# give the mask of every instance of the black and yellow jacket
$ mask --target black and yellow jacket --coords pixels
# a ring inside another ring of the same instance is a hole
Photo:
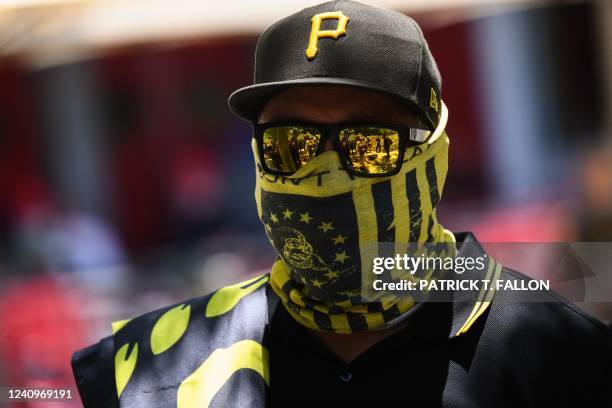
[[[75,353],[71,362],[84,407],[225,407],[267,407],[274,389],[274,373],[270,374],[269,359],[268,329],[279,300],[268,285],[270,275],[262,275],[241,283],[223,288],[209,295],[157,310],[129,320],[113,323],[113,335]],[[441,350],[448,358],[440,394],[440,407],[554,406],[612,407],[612,397],[609,388],[612,383],[612,338],[609,328],[551,292],[540,292],[541,301],[518,302],[513,292],[484,293],[456,292],[443,334],[445,340]],[[525,276],[495,263],[484,273],[483,279],[526,280]],[[459,252],[463,256],[477,256],[485,253],[470,234],[457,237],[462,241],[476,243],[469,254]]]
[[[72,364],[81,397],[86,407],[208,407],[213,400],[221,406],[265,406],[265,389],[269,385],[268,352],[263,343],[268,319],[268,275],[262,275],[236,285],[225,287],[207,296],[196,298],[128,320],[113,323],[113,335],[103,339],[98,343],[74,354]],[[244,368],[249,375],[241,376],[239,383],[227,384],[234,373]],[[237,395],[250,401],[236,400]],[[222,403],[230,399],[232,404]]]

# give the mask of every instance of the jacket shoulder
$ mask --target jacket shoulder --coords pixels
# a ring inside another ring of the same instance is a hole
[[[612,333],[609,327],[601,321],[553,290],[546,289],[534,291],[518,291],[514,290],[501,292],[496,295],[498,302],[510,306],[516,310],[517,317],[528,314],[532,323],[540,325],[544,322],[544,326],[561,326],[557,329],[571,329],[573,334],[594,336],[608,342],[612,342]],[[534,281],[535,280],[515,270],[503,267],[501,278],[505,281],[524,282]]]
[[[136,364],[161,354],[190,355],[179,350],[188,350],[196,343],[205,343],[208,351],[219,348],[243,338],[259,337],[259,333],[264,329],[267,311],[266,290],[269,275],[265,274],[236,284],[224,287],[207,295],[193,298],[146,313],[133,318],[112,323],[112,334],[95,344],[75,352],[72,357],[72,369],[84,407],[110,407],[118,405],[118,400],[136,368]]]
[[[496,350],[503,350],[504,357],[500,357],[509,366],[522,372],[524,376],[540,374],[557,379],[559,384],[567,383],[571,379],[567,387],[582,395],[601,396],[605,386],[603,382],[612,372],[612,334],[610,328],[602,322],[552,290],[543,290],[526,292],[508,291],[497,291],[484,327],[485,344],[495,344]],[[500,278],[517,282],[533,280],[518,272],[505,267]],[[569,373],[583,373],[582,376],[567,375]]]

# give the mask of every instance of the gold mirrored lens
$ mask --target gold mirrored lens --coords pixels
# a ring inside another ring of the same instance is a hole
[[[294,126],[280,126],[266,129],[263,133],[263,157],[267,167],[271,170],[286,173],[292,173],[305,164],[315,156],[321,137],[321,133],[318,129]]]
[[[367,174],[377,175],[389,173],[395,170],[398,166],[399,154],[399,134],[397,130],[373,127],[360,127],[358,128],[350,128],[341,130],[339,134],[340,146],[349,164],[356,173]]]

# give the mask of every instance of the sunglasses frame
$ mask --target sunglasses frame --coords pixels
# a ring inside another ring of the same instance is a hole
[[[313,122],[299,121],[281,121],[261,124],[257,123],[253,123],[254,137],[256,141],[261,166],[266,173],[279,176],[290,176],[296,172],[283,172],[270,169],[265,162],[263,147],[263,135],[266,129],[277,127],[287,127],[291,126],[318,129],[321,133],[321,138],[313,158],[322,153],[327,140],[331,138],[335,151],[339,154],[343,166],[346,171],[353,176],[360,177],[375,178],[392,176],[398,173],[401,169],[406,148],[419,145],[424,144],[433,132],[429,130],[414,128],[404,125],[380,122],[343,122],[330,125]],[[377,174],[362,173],[353,169],[348,158],[340,147],[340,139],[339,134],[342,130],[361,127],[373,127],[394,130],[398,132],[399,138],[399,151],[397,164],[393,170],[389,172]]]

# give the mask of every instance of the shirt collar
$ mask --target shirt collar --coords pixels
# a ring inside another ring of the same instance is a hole
[[[465,334],[472,326],[487,310],[490,306],[495,292],[495,285],[490,283],[489,285],[479,284],[479,291],[461,290],[453,291],[452,312],[452,325],[448,334],[448,339]],[[455,235],[458,245],[457,257],[470,258],[474,259],[482,258],[485,267],[481,269],[476,268],[469,270],[462,274],[453,274],[452,278],[459,280],[488,280],[493,283],[501,275],[502,265],[493,258],[487,254],[474,235],[470,232],[456,233]]]

